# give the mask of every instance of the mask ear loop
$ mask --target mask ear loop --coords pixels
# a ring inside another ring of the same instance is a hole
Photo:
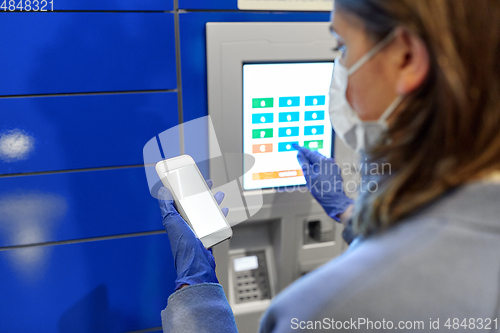
[[[376,45],[367,53],[363,56],[353,65],[348,69],[348,76],[352,75],[355,72],[371,58],[377,53],[380,51],[395,38],[396,30],[393,30],[381,41]]]
[[[404,96],[402,95],[398,95],[396,98],[390,105],[386,110],[381,116],[378,121],[379,122],[385,122],[389,117],[402,102],[404,98]]]

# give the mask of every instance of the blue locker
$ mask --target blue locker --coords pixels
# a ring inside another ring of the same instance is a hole
[[[162,220],[157,200],[150,195],[144,167],[130,168],[30,176],[0,178],[0,247],[78,239],[163,230]]]
[[[155,235],[61,245],[14,249],[0,252],[0,293],[2,297],[0,316],[0,332],[51,332],[93,333],[98,332],[124,332],[161,326],[160,311],[166,307],[168,296],[174,291],[176,274],[167,234]],[[119,225],[119,219],[114,222]]]
[[[70,0],[60,1],[54,0],[54,10],[89,10],[102,11],[106,10],[127,11],[169,11],[173,10],[173,0],[138,0],[134,1],[112,0]]]
[[[0,125],[0,140],[24,140],[30,144],[25,153],[9,154],[0,150],[0,174],[116,166],[125,165],[137,165],[143,163],[143,147],[151,138],[165,130],[178,124],[177,93],[144,93],[49,97],[0,99],[0,110],[2,121]],[[179,146],[178,142],[172,145]]]
[[[218,10],[216,9],[223,10],[238,10],[237,0],[219,0],[215,1],[197,0],[178,0],[179,9],[197,9]]]
[[[8,52],[0,52],[0,64],[2,64],[2,77],[7,79],[0,80],[0,95],[18,95],[116,91],[167,90],[176,88],[176,75],[174,25],[173,13],[65,13],[61,12],[43,13],[17,13],[2,14],[0,22],[0,33],[2,37],[2,45],[8,45]]]

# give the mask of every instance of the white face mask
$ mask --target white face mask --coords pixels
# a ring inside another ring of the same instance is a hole
[[[337,135],[341,138],[344,143],[358,153],[364,152],[378,144],[383,134],[388,130],[387,119],[394,111],[403,100],[403,96],[398,96],[391,105],[387,108],[379,119],[375,121],[362,121],[354,111],[349,104],[346,97],[346,93],[348,82],[348,77],[358,70],[364,64],[390,42],[395,37],[394,32],[392,32],[352,66],[348,69],[340,63],[339,58],[336,59],[332,79],[330,90],[330,95],[329,112],[332,125]]]

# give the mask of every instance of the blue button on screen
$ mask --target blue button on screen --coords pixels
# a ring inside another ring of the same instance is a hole
[[[272,123],[273,121],[273,114],[271,113],[260,113],[256,114],[253,114],[252,117],[252,122],[253,124],[257,124]]]
[[[325,112],[323,111],[306,111],[305,114],[305,121],[324,120],[325,114]]]
[[[320,125],[321,126],[305,126],[304,131],[304,135],[317,135],[324,134],[324,126]]]
[[[296,144],[298,145],[300,143],[297,141],[293,141],[291,142],[282,142],[278,143],[278,152],[279,152],[295,151],[296,149],[291,145]]]
[[[280,97],[279,100],[279,107],[295,107],[300,106],[300,97]]]
[[[325,96],[306,96],[305,99],[305,106],[316,106],[325,105]]]
[[[279,137],[287,137],[298,136],[299,134],[299,127],[281,127],[283,128],[279,128]]]
[[[294,122],[299,121],[300,117],[300,116],[299,112],[281,112],[283,113],[279,113],[279,122]]]

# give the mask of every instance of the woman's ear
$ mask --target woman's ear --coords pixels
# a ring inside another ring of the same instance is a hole
[[[430,62],[428,50],[423,40],[418,36],[403,28],[398,28],[395,39],[398,46],[398,62],[399,66],[396,84],[396,92],[400,95],[407,95],[418,89],[423,83],[428,75],[430,68]]]

